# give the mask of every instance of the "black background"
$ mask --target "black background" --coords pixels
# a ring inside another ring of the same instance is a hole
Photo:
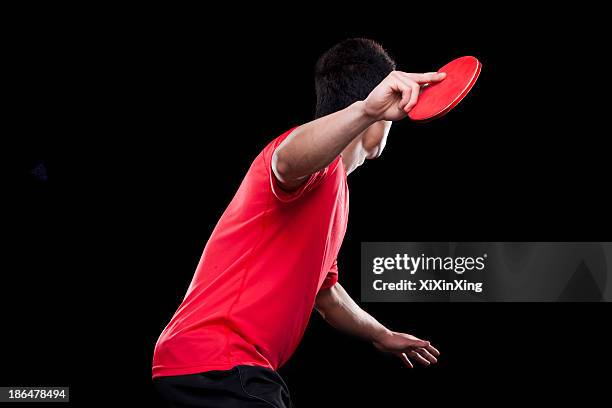
[[[576,25],[587,17],[580,11],[509,9],[450,10],[438,4],[393,6],[392,10],[361,6],[335,10],[314,5],[298,10],[235,6],[231,15],[215,10],[122,9],[102,10],[32,8],[4,14],[13,23],[8,30],[6,56],[10,93],[8,149],[18,190],[7,189],[6,233],[9,239],[3,263],[0,385],[69,385],[74,405],[120,399],[151,406],[159,404],[149,377],[154,342],[183,297],[208,236],[256,154],[272,138],[312,117],[314,98],[312,68],[319,54],[345,37],[366,36],[382,42],[405,72],[431,71],[460,55],[475,55],[483,62],[483,71],[475,88],[459,107],[441,120],[419,125],[405,121],[394,124],[382,159],[367,163],[349,177],[351,207],[347,234],[339,259],[342,285],[359,299],[359,250],[361,241],[399,241],[610,240],[608,155],[599,122],[602,108],[593,98],[605,73],[600,67],[600,27],[589,11],[590,24],[577,35]],[[297,353],[281,371],[298,406],[362,406],[368,397],[375,399],[371,406],[396,406],[420,403],[558,402],[573,397],[590,400],[603,392],[604,369],[610,362],[610,333],[603,328],[610,311],[609,304],[368,304],[361,305],[390,328],[429,339],[443,352],[438,366],[407,371],[396,358],[383,356],[367,344],[335,332],[316,313]],[[37,180],[29,171],[42,162],[48,171],[48,181]]]

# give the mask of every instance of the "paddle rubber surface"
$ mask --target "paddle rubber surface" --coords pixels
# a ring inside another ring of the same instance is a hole
[[[464,56],[450,62],[438,70],[447,74],[445,79],[441,82],[429,84],[421,89],[417,103],[412,110],[408,113],[408,117],[414,121],[421,122],[432,120],[441,117],[455,107],[467,94],[472,88],[476,82],[480,73],[482,65],[474,56]]]

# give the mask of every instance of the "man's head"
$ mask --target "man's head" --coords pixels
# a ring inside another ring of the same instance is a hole
[[[343,41],[335,45],[320,57],[315,68],[316,108],[315,118],[322,117],[343,109],[358,101],[365,99],[376,86],[394,70],[396,66],[395,62],[379,43],[369,39],[355,38]],[[384,148],[391,122],[377,122],[372,125],[350,144],[342,156],[355,156],[356,166],[362,164],[364,159],[378,157]],[[366,150],[365,156],[358,154],[360,145]]]
[[[395,62],[378,43],[372,40],[359,38],[342,41],[331,48],[320,57],[315,68],[315,84],[317,100],[315,117],[319,118],[343,109],[355,102],[366,98],[369,94],[396,66]]]

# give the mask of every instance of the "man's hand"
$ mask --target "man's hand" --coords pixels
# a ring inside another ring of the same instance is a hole
[[[364,101],[358,101],[344,109],[299,126],[276,148],[272,157],[271,167],[274,175],[286,191],[294,191],[307,180],[309,175],[327,166],[362,132],[378,121],[395,121],[405,118],[407,114],[416,104],[421,86],[428,83],[441,81],[445,78],[445,73],[432,73],[416,74],[393,71],[374,89]]]
[[[320,290],[316,299],[316,308],[323,317],[327,321],[334,327],[347,333],[352,334],[372,342],[375,347],[382,351],[394,354],[401,358],[408,367],[413,368],[412,363],[408,356],[423,365],[429,365],[437,362],[440,352],[428,342],[407,334],[395,332],[389,330],[357,305],[340,284],[336,284],[330,288]]]
[[[405,365],[410,368],[414,367],[409,357],[413,358],[417,362],[425,366],[436,363],[440,352],[427,341],[418,338],[408,334],[389,331],[383,333],[380,337],[373,341],[374,346],[378,349],[382,351],[394,354],[401,358]]]
[[[399,71],[392,71],[369,95],[365,101],[365,113],[375,120],[383,120],[396,121],[404,118],[409,111],[414,107],[417,102],[421,86],[428,83],[437,82],[441,81],[445,78],[446,74],[433,72],[420,74],[414,73],[407,73]]]

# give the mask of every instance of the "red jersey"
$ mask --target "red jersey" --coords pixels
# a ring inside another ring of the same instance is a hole
[[[309,176],[308,180],[295,191],[287,192],[282,189],[271,169],[271,160],[274,150],[292,131],[288,131],[268,144],[254,160],[235,195],[218,222],[206,245],[192,281],[180,306],[159,338],[155,347],[153,362],[153,377],[190,374],[214,370],[227,370],[237,365],[258,365],[276,370],[289,359],[299,343],[307,326],[318,290],[334,285],[338,278],[337,257],[347,226],[349,196],[345,169],[340,155],[327,167]]]

